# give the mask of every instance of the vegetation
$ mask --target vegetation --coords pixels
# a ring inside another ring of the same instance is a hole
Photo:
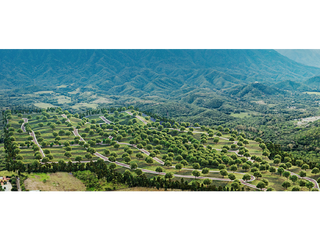
[[[10,172],[14,172],[19,176],[27,176],[22,184],[26,185],[27,190],[31,184],[27,182],[32,173],[54,174],[60,172],[72,172],[74,177],[79,178],[89,191],[100,191],[126,189],[133,187],[157,187],[166,189],[201,190],[221,190],[264,190],[268,187],[277,190],[292,190],[300,177],[310,177],[316,179],[320,177],[319,172],[320,165],[312,164],[295,159],[290,154],[280,151],[271,143],[264,143],[260,137],[253,140],[246,138],[246,134],[231,128],[224,128],[220,126],[214,126],[210,127],[202,125],[162,118],[162,122],[156,115],[148,116],[138,111],[132,106],[115,108],[106,108],[71,114],[69,111],[60,108],[34,109],[27,112],[20,110],[7,110],[3,112],[4,119],[6,123],[4,129],[4,145],[6,152],[4,159],[5,168]],[[309,190],[315,187],[307,180],[300,190]],[[49,179],[40,179],[41,184],[48,186]],[[296,179],[291,175],[291,171],[299,175]],[[106,124],[101,116],[105,119],[112,123]],[[23,122],[26,117],[28,122]],[[76,130],[80,135],[75,135]],[[242,178],[245,182],[241,183]]]
[[[304,178],[318,179],[320,166],[319,122],[320,82],[320,69],[299,64],[286,58],[272,50],[99,50],[67,50],[63,52],[52,50],[42,50],[41,57],[37,51],[25,52],[21,50],[1,50],[6,67],[1,74],[9,79],[1,81],[0,100],[1,111],[0,154],[0,169],[20,175],[39,172],[50,173],[62,171],[70,172],[87,171],[88,162],[96,162],[104,156],[103,160],[112,162],[116,171],[129,168],[134,175],[157,174],[173,181],[180,175],[189,181],[203,182],[205,178],[212,180],[212,184],[223,184],[231,189],[232,181],[243,180],[251,182],[258,189],[290,190]],[[116,59],[117,64],[110,60],[109,65],[113,67],[112,71],[103,67],[102,80],[92,79],[93,74],[87,68],[107,55],[109,59]],[[80,59],[72,75],[68,69],[74,69],[74,63],[66,56],[71,53]],[[53,63],[49,72],[42,58],[59,60]],[[76,79],[79,73],[90,82],[88,86]],[[99,183],[102,189],[118,187]],[[242,184],[235,182],[232,189],[238,189],[237,184]],[[33,132],[39,144],[34,143]],[[309,190],[306,184],[300,190]],[[76,128],[80,136],[73,135]],[[106,124],[101,116],[109,120]],[[133,71],[126,71],[130,65]],[[262,181],[269,180],[269,186]],[[158,61],[150,61],[150,56]],[[297,180],[292,174],[298,174]],[[19,84],[12,85],[13,80]],[[162,65],[162,61],[170,64]],[[21,61],[27,65],[21,66]]]

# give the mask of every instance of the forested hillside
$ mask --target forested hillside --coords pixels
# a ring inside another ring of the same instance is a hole
[[[218,89],[230,87],[236,84],[257,81],[277,81],[289,79],[302,80],[320,73],[320,69],[299,64],[285,57],[273,50],[0,50],[0,57],[1,62],[0,79],[1,89],[19,88],[32,85],[53,88],[63,84],[75,88],[82,86],[88,86],[102,88],[107,94],[126,94],[140,96],[152,92],[158,95],[166,94],[170,91],[188,86],[205,87],[212,89]]]

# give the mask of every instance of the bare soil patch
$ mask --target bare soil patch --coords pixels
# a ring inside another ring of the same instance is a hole
[[[63,172],[60,172],[56,173],[46,174],[50,177],[45,181],[47,182],[43,182],[40,177],[36,175],[33,179],[33,177],[29,177],[24,183],[27,190],[31,190],[52,191],[85,191],[86,189],[85,185],[78,179],[72,176],[71,174]]]

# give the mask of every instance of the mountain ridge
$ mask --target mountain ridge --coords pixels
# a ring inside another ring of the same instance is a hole
[[[11,89],[33,85],[48,87],[73,84],[74,88],[90,84],[98,88],[104,88],[107,94],[109,90],[116,94],[121,94],[121,90],[126,89],[130,86],[145,91],[158,91],[167,96],[169,90],[175,90],[185,85],[207,87],[211,89],[218,89],[229,88],[239,84],[247,84],[255,81],[266,82],[276,82],[287,79],[302,81],[314,76],[320,74],[320,69],[303,65],[293,61],[273,50],[172,50],[167,50],[0,50],[0,88],[5,89]]]

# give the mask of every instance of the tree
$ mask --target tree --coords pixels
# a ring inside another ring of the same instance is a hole
[[[195,176],[195,178],[200,176],[201,175],[199,171],[195,170],[193,170],[192,173],[193,176]]]
[[[142,159],[143,158],[143,154],[139,152],[139,153],[136,154],[136,156],[138,159]]]
[[[85,153],[85,157],[89,160],[93,158],[91,157],[93,157],[91,153],[87,153],[86,155]]]
[[[309,168],[309,165],[307,164],[303,164],[301,167],[301,169],[305,170]]]
[[[277,169],[277,173],[278,172],[281,177],[283,175],[281,174],[285,171],[284,168],[280,167]]]
[[[109,166],[109,168],[113,170],[114,169],[116,168],[116,164],[115,163],[111,163]]]
[[[110,154],[110,150],[108,149],[104,149],[104,155],[108,156]]]
[[[172,162],[168,160],[166,160],[164,164],[164,166],[169,167],[173,166],[172,165]]]
[[[214,143],[218,143],[219,141],[219,137],[215,137],[213,140]]]
[[[152,150],[153,148],[153,146],[149,144],[145,147],[149,150]]]
[[[262,155],[268,157],[270,156],[270,151],[266,149],[266,150],[263,151]]]
[[[275,167],[271,167],[270,166],[269,171],[272,173],[276,172],[276,168]]]
[[[298,180],[298,176],[294,175],[291,175],[290,178],[290,180],[294,183]]]
[[[129,163],[131,160],[131,158],[127,156],[123,158],[126,163]]]
[[[130,149],[129,148],[126,152],[130,155],[134,152]]]
[[[212,180],[207,178],[208,179],[204,179],[203,184],[206,185],[207,188],[209,184],[210,185],[212,182]]]
[[[318,174],[320,172],[319,168],[315,167],[314,167],[311,172],[313,174]]]
[[[304,171],[300,171],[299,174],[300,177],[306,177],[306,172]]]
[[[306,181],[302,179],[299,181],[299,186],[304,187],[302,186],[306,186]]]
[[[96,152],[95,148],[90,147],[90,148],[87,149],[87,153],[88,152],[92,154],[94,154]]]
[[[262,181],[260,181],[257,185],[256,187],[260,189],[261,190],[266,187],[265,183]]]
[[[135,172],[138,176],[141,176],[143,173],[144,172],[140,169],[136,169]]]
[[[153,163],[153,158],[152,158],[149,156],[148,155],[145,159],[146,163],[150,163],[149,164]]]
[[[251,179],[251,176],[248,174],[244,174],[242,179],[245,181],[247,181]]]
[[[163,168],[162,167],[158,167],[154,170],[159,173],[163,172]]]
[[[282,187],[284,187],[286,189],[291,186],[291,183],[288,181],[284,181],[282,185]]]
[[[286,171],[283,173],[283,176],[287,178],[287,180],[290,176],[291,175],[290,172]]]
[[[234,172],[238,170],[236,169],[238,169],[236,165],[232,165],[230,168],[230,170]]]
[[[82,161],[82,157],[81,156],[77,156],[75,159],[75,161],[79,161],[78,162]]]
[[[65,156],[68,158],[69,158],[73,155],[69,152],[67,150],[64,155]]]
[[[231,180],[235,180],[236,178],[235,174],[231,173],[229,175],[228,173],[228,178]]]
[[[250,167],[247,163],[246,163],[242,165],[242,169],[247,171]]]
[[[228,175],[228,173],[225,169],[221,169],[223,170],[220,170],[220,174],[221,174],[223,178]]]
[[[254,175],[258,180],[259,177],[263,177],[262,176],[261,172],[258,171],[254,172],[253,176]]]
[[[309,191],[314,187],[314,183],[310,181],[309,180],[306,184],[306,186],[309,190]]]
[[[194,169],[200,169],[200,164],[199,163],[195,163],[192,165]]]
[[[173,178],[175,176],[170,172],[166,173],[165,176],[166,180],[168,177],[169,180]]]
[[[301,160],[297,160],[296,163],[296,165],[300,167],[301,165],[302,167],[303,161]]]
[[[130,168],[133,170],[137,168],[139,166],[134,162],[133,161],[130,165]]]
[[[179,173],[182,168],[182,165],[183,164],[180,163],[176,164],[175,169],[179,170]]]
[[[269,181],[267,179],[263,179],[260,181],[264,182],[266,187],[269,185]]]
[[[238,181],[234,181],[231,185],[232,188],[236,190],[238,190],[240,187],[240,185]]]
[[[202,174],[208,174],[209,172],[209,168],[206,168],[202,169]]]
[[[292,166],[293,165],[289,162],[286,162],[285,165],[286,165],[286,169],[290,169]]]

